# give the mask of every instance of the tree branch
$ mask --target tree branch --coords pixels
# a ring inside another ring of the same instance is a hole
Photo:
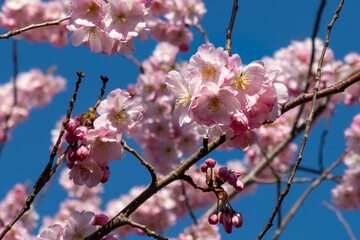
[[[51,152],[49,161],[42,173],[38,178],[33,187],[31,194],[27,198],[25,203],[21,210],[18,213],[11,221],[3,230],[0,235],[0,240],[5,236],[7,232],[11,230],[12,226],[30,209],[32,203],[37,195],[48,181],[50,180],[51,176],[53,162],[55,158],[58,148],[61,142],[61,139],[65,131],[65,127],[70,118],[72,110],[73,110],[77,95],[78,90],[82,79],[85,75],[81,72],[77,72],[78,77],[72,99],[70,101],[69,107],[67,111],[66,117],[63,122],[61,130],[58,138]]]
[[[151,230],[144,225],[137,223],[133,221],[128,218],[123,217],[123,220],[125,224],[132,226],[132,227],[137,228],[143,231],[147,236],[152,237],[159,240],[168,240],[168,238],[165,238],[161,236],[157,233],[156,232]]]
[[[56,25],[57,25],[66,20],[70,19],[70,16],[69,16],[56,20],[47,22],[38,24],[32,24],[23,28],[15,30],[10,31],[4,34],[0,35],[0,39],[7,39],[13,36],[17,35],[21,33],[29,30],[38,28],[47,26]]]
[[[232,12],[230,20],[229,25],[226,31],[226,39],[225,52],[226,50],[229,54],[229,57],[231,54],[231,48],[232,42],[231,37],[232,39],[232,33],[236,16],[238,9],[238,0],[234,0],[232,10]]]

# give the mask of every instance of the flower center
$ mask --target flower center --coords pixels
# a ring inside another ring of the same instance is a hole
[[[114,122],[119,123],[124,123],[124,119],[126,118],[126,114],[124,109],[119,112],[115,113],[113,118]]]
[[[99,7],[95,2],[91,2],[90,5],[89,5],[87,10],[86,10],[87,12],[92,14],[96,13],[99,9]]]
[[[179,97],[178,102],[177,100],[176,105],[182,104],[182,107],[187,107],[185,106],[189,105],[191,97],[191,95],[189,94],[180,94]]]
[[[118,20],[122,20],[120,21],[125,22],[126,20],[126,15],[124,13],[120,12],[118,12],[116,16]]]
[[[249,77],[246,75],[242,75],[238,76],[235,80],[233,84],[237,90],[245,90],[248,85],[250,84]]]
[[[208,109],[213,112],[217,112],[220,109],[221,103],[220,99],[217,97],[213,97],[209,99],[209,102],[207,108]]]
[[[214,79],[215,78],[215,74],[216,72],[213,66],[212,65],[207,63],[203,69],[202,68],[201,76],[203,76],[205,80],[209,80],[210,78]]]

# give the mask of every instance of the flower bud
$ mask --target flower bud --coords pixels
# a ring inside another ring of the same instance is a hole
[[[206,163],[207,167],[212,168],[214,168],[216,164],[216,161],[214,159],[210,158],[209,158],[205,161],[205,165]]]
[[[240,228],[243,224],[243,217],[241,213],[236,212],[232,217],[232,225],[236,228]]]
[[[203,173],[207,172],[208,167],[204,164],[203,164],[200,168],[202,172],[205,172]]]
[[[221,167],[218,172],[218,174],[221,179],[226,180],[228,178],[229,174],[229,172],[227,168],[225,167]]]
[[[71,117],[65,127],[66,131],[71,132],[72,132],[80,125],[80,121],[75,117]]]
[[[81,126],[77,127],[74,131],[74,136],[75,136],[80,140],[84,139],[86,137],[87,133],[87,128],[83,126]]]
[[[218,222],[218,218],[217,214],[213,214],[209,216],[208,221],[211,225],[216,225]]]
[[[235,184],[233,184],[233,186],[236,190],[241,191],[244,189],[244,185],[242,181],[238,180],[237,180]]]
[[[230,185],[234,185],[236,183],[237,179],[236,175],[234,173],[230,173],[227,179],[227,181]]]

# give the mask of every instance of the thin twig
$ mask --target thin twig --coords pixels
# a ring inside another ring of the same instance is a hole
[[[202,35],[206,44],[210,43],[209,39],[206,32],[202,27],[200,24],[197,24],[193,26],[202,34]]]
[[[192,219],[195,225],[197,225],[197,219],[189,203],[188,198],[186,192],[185,185],[183,181],[184,180],[179,180],[181,181],[182,193],[184,197],[185,201],[185,204],[189,212],[190,216]]]
[[[17,40],[13,38],[12,45],[12,52],[13,72],[13,79],[12,83],[13,87],[13,102],[9,112],[6,116],[5,119],[5,127],[3,131],[3,136],[1,140],[0,141],[0,157],[8,137],[8,133],[10,129],[9,124],[10,119],[16,106],[18,101],[17,92],[17,85],[16,85],[18,73],[18,57],[17,44]]]
[[[270,179],[254,178],[254,183],[261,184],[273,184],[278,182],[279,181],[275,178]],[[305,177],[303,178],[295,178],[293,179],[293,183],[307,183],[312,182],[316,180],[316,178]],[[334,176],[330,174],[328,174],[325,179],[336,181],[337,181],[341,180],[342,176]],[[285,183],[289,180],[285,179],[281,179],[282,184],[283,183]]]
[[[4,34],[0,35],[0,39],[7,39],[15,35],[17,35],[21,33],[29,30],[38,28],[48,26],[57,25],[66,20],[70,19],[70,16],[69,16],[56,20],[43,23],[36,24],[32,24],[23,28],[15,30],[10,31]]]
[[[129,147],[126,142],[125,142],[122,138],[121,143],[125,150],[126,150],[132,154],[138,159],[139,159],[142,165],[146,167],[150,174],[152,179],[151,184],[152,185],[156,185],[157,181],[157,175],[155,170],[153,166],[142,158],[137,152],[137,151]]]
[[[144,225],[137,223],[129,219],[130,218],[123,217],[123,219],[124,223],[131,226],[135,228],[137,228],[143,231],[147,236],[152,237],[159,240],[168,240],[168,238],[164,238],[154,231],[150,230],[149,228]]]
[[[349,152],[350,151],[345,151],[336,162],[335,162],[314,181],[306,190],[293,206],[287,215],[281,223],[281,227],[277,229],[272,239],[273,240],[277,239],[280,235],[285,227],[290,221],[300,207],[301,207],[305,200],[307,198],[314,188],[316,188],[329,174],[332,171],[342,162],[344,158]]]
[[[232,33],[236,16],[238,9],[238,0],[234,0],[233,4],[231,17],[230,20],[229,25],[226,31],[226,40],[225,51],[227,51],[231,56],[231,48],[232,42],[231,37],[232,39]]]
[[[6,225],[0,235],[0,240],[5,236],[7,232],[11,230],[12,226],[30,209],[32,203],[38,194],[49,180],[51,176],[53,162],[57,153],[59,145],[60,145],[62,137],[65,131],[65,126],[69,120],[76,100],[78,90],[82,79],[85,75],[81,72],[77,72],[78,78],[72,98],[70,101],[69,107],[67,111],[66,117],[63,122],[61,130],[58,138],[51,152],[49,161],[45,168],[41,174],[38,178],[33,187],[31,194],[27,198],[25,203],[21,210],[18,213],[11,221],[7,226]]]
[[[314,61],[315,51],[315,39],[317,35],[321,18],[324,8],[326,4],[326,0],[322,0],[322,1],[319,7],[314,25],[311,41],[312,44],[310,61],[308,69],[307,80],[306,85],[303,92],[306,93],[308,92],[310,86],[312,73],[312,66]],[[294,122],[292,129],[292,131],[297,127],[298,123],[299,120],[302,114],[305,107],[305,105],[301,105]]]
[[[320,171],[322,171],[324,170],[323,157],[324,149],[325,145],[325,141],[330,128],[331,121],[333,118],[335,111],[335,109],[333,109],[329,117],[326,122],[325,126],[321,135],[319,147],[318,159],[318,163]]]
[[[144,69],[141,63],[140,62],[135,56],[131,55],[121,55],[131,61],[139,68],[139,72],[142,74],[144,73]]]
[[[97,101],[93,107],[93,111],[95,112],[101,101],[101,100],[103,97],[105,93],[105,91],[106,85],[109,79],[107,76],[100,76],[100,77],[102,81],[102,87],[100,92],[100,96],[99,94]]]
[[[353,233],[350,226],[349,225],[346,221],[342,216],[341,212],[336,208],[330,204],[324,201],[323,200],[322,204],[335,213],[337,217],[340,222],[344,227],[348,234],[350,239],[352,240],[356,240],[356,238]]]
[[[297,169],[302,159],[302,155],[303,151],[304,151],[311,125],[314,115],[317,97],[317,93],[319,88],[321,76],[321,71],[326,51],[329,44],[329,39],[332,28],[335,22],[338,18],[344,2],[344,0],[341,1],[333,17],[332,21],[328,24],[327,31],[323,48],[318,64],[317,73],[315,80],[314,94],[313,96],[311,110],[309,116],[306,120],[306,125],[304,134],[302,139],[297,157],[293,168],[289,176],[288,182],[287,182],[275,207],[273,212],[264,228],[257,238],[258,240],[262,238],[271,227],[273,224],[273,220],[275,216],[283,201],[287,195],[290,190],[292,181],[295,175]]]
[[[181,176],[181,179],[185,181],[190,184],[190,185],[196,189],[198,189],[204,192],[208,192],[213,191],[215,190],[212,188],[206,188],[200,185],[197,185],[190,176],[184,174],[184,175]]]

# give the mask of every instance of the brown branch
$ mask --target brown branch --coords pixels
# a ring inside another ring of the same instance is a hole
[[[206,188],[200,185],[197,185],[190,176],[184,174],[184,175],[181,176],[181,179],[185,181],[190,184],[190,185],[196,189],[198,189],[204,192],[208,192],[213,191],[215,190],[212,188]]]
[[[334,115],[335,111],[335,109],[333,109],[328,119],[327,120],[322,133],[321,135],[319,147],[318,159],[318,163],[320,171],[323,171],[324,169],[323,160],[323,156],[325,144],[326,138],[330,128],[331,121]]]
[[[129,225],[135,228],[137,228],[143,231],[147,236],[152,237],[159,240],[168,240],[168,238],[164,238],[154,231],[150,230],[149,228],[144,225],[137,223],[129,219],[130,218],[123,217],[123,222],[127,225]]]
[[[140,62],[135,56],[131,55],[121,55],[131,61],[138,67],[141,74],[145,73],[144,72],[144,69],[141,63]]]
[[[12,226],[30,209],[32,203],[38,194],[42,189],[46,183],[50,180],[52,169],[53,162],[55,158],[59,146],[61,142],[61,139],[65,131],[65,126],[69,120],[76,100],[78,90],[82,79],[85,75],[81,72],[77,72],[78,78],[72,98],[70,101],[69,107],[67,111],[66,117],[62,124],[62,127],[58,138],[51,152],[49,161],[45,168],[41,174],[38,178],[33,187],[31,194],[27,198],[25,203],[21,210],[18,213],[11,221],[3,230],[0,235],[0,240],[5,236],[7,232],[11,230]]]
[[[100,76],[101,79],[103,84],[102,83],[102,87],[100,91],[100,95],[98,97],[97,101],[93,107],[93,111],[95,112],[100,103],[103,96],[104,96],[105,92],[106,85],[109,79],[107,76]]]
[[[172,182],[176,180],[181,179],[181,176],[193,165],[226,141],[226,137],[223,136],[218,137],[210,143],[207,149],[202,147],[179,166],[176,169],[169,173],[158,181],[157,184],[150,185],[137,197],[130,203],[119,213],[112,219],[105,224],[105,225],[89,236],[84,239],[90,240],[100,239],[105,236],[118,227],[123,226],[124,223],[121,218],[130,216],[138,207],[151,197],[157,192]]]
[[[209,39],[206,32],[202,27],[200,24],[197,24],[193,26],[202,34],[202,35],[206,44],[210,43]]]
[[[229,57],[231,54],[231,48],[232,42],[231,37],[232,39],[232,33],[236,16],[238,9],[238,0],[234,0],[233,4],[231,17],[230,20],[229,25],[226,31],[226,39],[225,52],[226,50],[229,54]]]
[[[274,240],[278,238],[287,224],[288,224],[299,208],[301,207],[305,200],[309,195],[312,191],[315,188],[328,176],[330,172],[342,162],[344,158],[349,152],[350,151],[345,151],[337,161],[335,162],[314,181],[306,190],[293,206],[287,215],[281,223],[280,227],[277,229],[273,237],[271,238]]]
[[[344,227],[348,234],[350,239],[352,240],[356,240],[356,238],[353,233],[349,225],[346,221],[342,216],[341,212],[336,208],[330,204],[324,201],[323,200],[322,204],[327,207],[327,208],[335,213],[337,217],[340,222]]]
[[[273,184],[278,182],[279,181],[275,178],[267,179],[258,178],[254,178],[254,181],[252,182],[259,184]],[[295,178],[293,179],[293,183],[306,183],[313,182],[318,178],[313,178],[306,177],[302,178]],[[343,177],[339,176],[334,176],[330,174],[328,174],[325,179],[336,181],[338,181]],[[289,180],[285,179],[281,179],[282,184],[283,183],[285,183]]]
[[[23,28],[15,30],[10,31],[4,34],[0,35],[0,39],[7,39],[15,35],[17,35],[21,33],[29,30],[38,28],[48,26],[57,25],[66,20],[70,19],[70,16],[69,16],[56,20],[43,23],[36,24],[32,24]]]
[[[181,182],[182,193],[184,197],[185,201],[185,205],[189,212],[190,216],[192,219],[195,225],[197,225],[197,219],[189,203],[189,202],[186,192],[185,186],[183,180],[180,180]]]
[[[350,76],[340,82],[329,87],[321,90],[317,92],[317,99],[318,99],[330,96],[345,91],[345,89],[352,85],[356,83],[360,80],[360,71],[357,71]],[[301,95],[285,104],[282,109],[282,114],[298,106],[307,102],[311,101],[314,95],[314,93],[302,93]]]
[[[344,0],[341,1],[333,17],[332,21],[328,24],[327,31],[324,44],[321,55],[318,62],[317,74],[315,78],[315,84],[313,97],[312,102],[311,110],[309,116],[306,120],[306,125],[304,134],[302,139],[297,157],[293,168],[289,176],[288,182],[287,182],[275,207],[273,212],[264,228],[257,238],[257,239],[261,239],[267,232],[273,224],[273,220],[276,215],[279,208],[290,190],[292,181],[295,175],[297,168],[302,160],[302,154],[305,148],[309,133],[311,124],[313,120],[315,109],[317,97],[317,93],[319,88],[321,76],[321,71],[326,51],[329,44],[329,39],[332,28],[335,22],[338,18],[344,2]]]
[[[153,166],[142,158],[137,152],[137,151],[129,147],[125,141],[123,140],[121,140],[121,143],[125,150],[126,150],[132,154],[138,159],[139,159],[142,165],[146,167],[150,174],[152,179],[151,184],[152,185],[156,185],[157,183],[157,175]]]

